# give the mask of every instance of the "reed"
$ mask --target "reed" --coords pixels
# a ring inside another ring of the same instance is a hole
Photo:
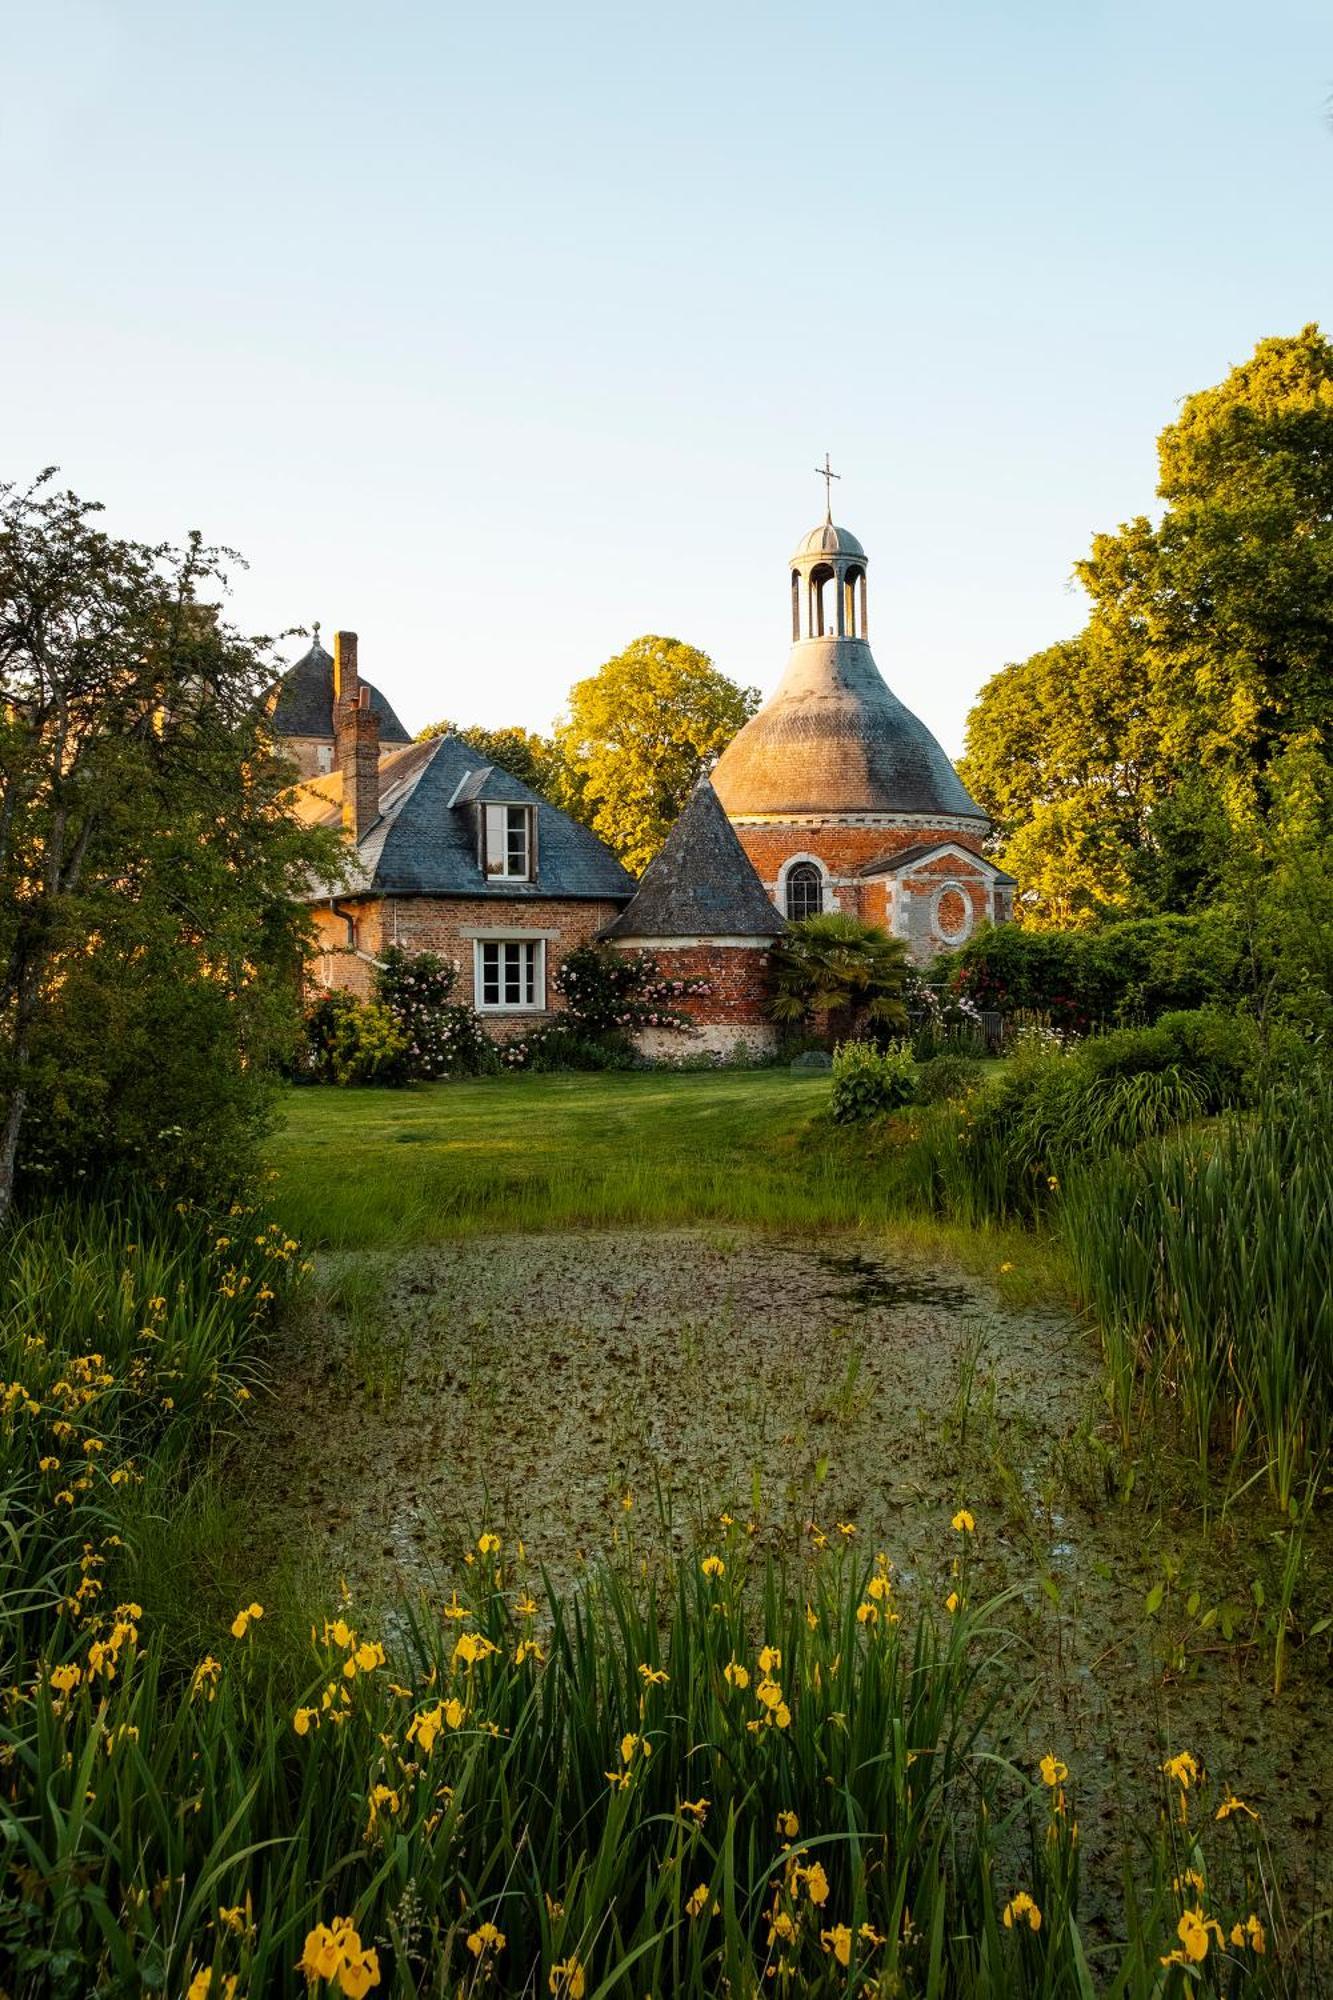
[[[1082,1299],[1093,1310],[1105,1335],[1115,1411],[1127,1437],[1141,1411],[1173,1406],[1201,1463],[1216,1449],[1262,1453],[1274,1497],[1285,1512],[1297,1504],[1299,1489],[1333,1449],[1333,1156],[1333,1079],[1315,1070],[1300,1089],[1269,1089],[1254,1111],[1105,1160],[1067,1186],[1058,1225]]]

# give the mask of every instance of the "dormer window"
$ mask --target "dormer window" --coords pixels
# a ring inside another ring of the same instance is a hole
[[[523,804],[493,804],[488,802],[483,805],[481,813],[481,863],[483,872],[488,879],[531,881],[535,877],[536,845],[535,807]]]

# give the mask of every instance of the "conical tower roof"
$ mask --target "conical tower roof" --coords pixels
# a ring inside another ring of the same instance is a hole
[[[285,672],[271,694],[270,726],[275,736],[282,738],[314,738],[333,739],[334,663],[332,655],[321,645],[317,633],[308,651]],[[412,739],[386,699],[373,684],[365,683],[370,689],[370,705],[380,722],[381,744],[406,744]]]
[[[600,935],[612,939],[697,937],[775,938],[787,929],[785,920],[770,900],[707,778],[702,778],[658,854],[648,866],[629,905]]]

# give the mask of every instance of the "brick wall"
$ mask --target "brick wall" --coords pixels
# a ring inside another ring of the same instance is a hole
[[[744,1027],[767,1022],[768,950],[706,943],[671,949],[658,945],[649,948],[664,980],[708,980],[712,989],[709,995],[668,999],[668,1004],[697,1024]]]
[[[554,990],[554,974],[565,955],[577,945],[587,942],[619,911],[617,903],[525,898],[520,904],[492,898],[349,898],[340,899],[340,907],[356,917],[357,956],[348,951],[346,922],[326,907],[313,912],[318,947],[309,972],[313,989],[331,985],[345,988],[364,1000],[373,994],[374,959],[395,942],[405,951],[429,951],[459,965],[454,997],[459,1003],[474,1005],[474,934],[480,931],[516,936],[542,936],[546,941],[548,1010],[561,1011],[564,1004]],[[520,1033],[545,1016],[529,1012],[487,1013],[480,1015],[487,1032],[501,1040]]]
[[[909,826],[804,825],[787,823],[755,825],[740,823],[734,828],[758,875],[771,895],[783,865],[794,856],[811,855],[821,861],[831,879],[830,890],[839,911],[884,925],[888,915],[884,880],[860,879],[859,869],[881,856],[913,846],[945,841],[980,852],[980,834],[945,827]]]
[[[640,1052],[654,1060],[667,1060],[706,1052],[726,1057],[736,1054],[741,1043],[754,1052],[769,1052],[776,1044],[776,1030],[767,1013],[769,950],[707,941],[678,946],[648,944],[647,953],[656,961],[662,980],[708,981],[711,991],[703,996],[667,996],[666,1004],[690,1023],[684,1030],[643,1027],[634,1037]],[[623,949],[639,949],[627,944]]]

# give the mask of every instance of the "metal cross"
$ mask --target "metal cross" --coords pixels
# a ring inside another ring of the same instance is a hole
[[[826,485],[826,517],[831,521],[831,482],[836,479],[840,479],[841,475],[832,471],[828,452],[826,451],[824,467],[815,468],[817,474],[825,479]]]

